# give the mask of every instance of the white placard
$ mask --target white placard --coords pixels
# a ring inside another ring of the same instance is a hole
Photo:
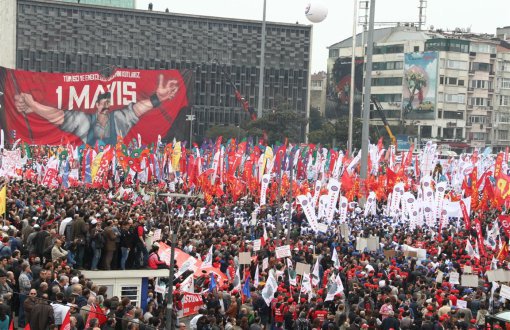
[[[357,237],[356,242],[356,250],[359,251],[364,251],[368,244],[366,238]]]
[[[318,231],[323,233],[327,233],[328,227],[328,225],[327,224],[319,223],[317,225]]]
[[[290,245],[284,245],[282,246],[276,247],[275,251],[276,255],[276,258],[280,258],[291,257],[291,254]]]
[[[496,281],[502,282],[506,282],[507,281],[506,276],[506,271],[503,269],[499,269],[495,270],[495,275]]]
[[[252,264],[251,263],[251,253],[249,252],[240,252],[239,255],[239,264],[248,265]]]
[[[466,301],[459,299],[458,298],[456,307],[458,308],[462,308],[467,309],[467,301]]]
[[[155,292],[158,293],[165,294],[166,292],[166,287],[163,283],[162,285],[156,285],[155,288]]]
[[[455,272],[451,272],[449,275],[449,283],[454,284],[460,284],[459,279],[459,273]]]
[[[253,241],[253,251],[255,251],[255,252],[260,250],[261,248],[261,240],[259,239],[257,239]]]
[[[268,259],[267,257],[263,259],[262,266],[262,270],[264,271],[269,268],[269,264]]]
[[[502,284],[501,287],[500,292],[500,296],[506,299],[510,300],[510,287],[506,285]]]
[[[367,247],[368,251],[377,251],[377,250],[379,247],[379,241],[378,237],[369,237],[367,241]]]
[[[487,271],[486,273],[487,279],[488,277],[488,282],[492,282],[491,283],[496,281],[495,271],[493,270],[489,270],[491,271]]]
[[[462,286],[467,287],[474,287],[474,288],[478,287],[478,276],[476,275],[462,275],[461,279],[462,285]]]
[[[443,276],[444,276],[442,271],[438,271],[438,273],[436,277],[436,283],[442,283],[443,281]]]
[[[157,229],[154,231],[153,238],[153,242],[159,241],[161,238],[161,229]]]
[[[472,267],[470,266],[464,266],[463,271],[464,273],[468,274],[472,274]]]

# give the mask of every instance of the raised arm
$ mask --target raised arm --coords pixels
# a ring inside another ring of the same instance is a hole
[[[134,104],[133,108],[135,113],[138,118],[149,111],[155,108],[159,107],[162,102],[173,99],[177,93],[179,89],[179,85],[177,80],[173,79],[168,80],[165,85],[163,75],[161,74],[158,79],[158,87],[155,93],[148,99],[142,100]]]
[[[35,113],[48,121],[53,124],[59,126],[64,122],[64,111],[59,109],[44,105],[34,100],[31,94],[23,93],[14,96],[17,111],[26,114],[31,113]]]

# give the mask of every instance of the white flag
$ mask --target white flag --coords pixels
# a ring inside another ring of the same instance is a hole
[[[185,292],[194,293],[194,274],[190,274],[181,284],[181,291]]]
[[[338,256],[338,254],[336,248],[335,249],[334,247],[333,252],[332,258],[334,263],[334,266],[337,270],[340,266],[340,262]]]
[[[201,266],[201,268],[212,267],[213,253],[213,247],[212,244],[205,259]]]
[[[319,269],[319,258],[317,258],[312,274],[312,284],[313,286],[317,286],[319,283],[319,276],[320,278]]]
[[[337,275],[334,279],[332,275],[328,283],[327,290],[327,296],[325,300],[326,301],[328,301],[333,300],[335,295],[343,292],[344,290],[343,284],[341,280],[339,275]]]
[[[312,291],[312,288],[310,278],[310,274],[308,273],[304,273],[303,275],[301,287],[301,292],[306,294],[307,293]]]
[[[468,256],[473,257],[475,254],[475,252],[468,238],[466,241],[466,246],[465,251],[467,252]]]
[[[254,279],[254,287],[257,288],[258,288],[259,284],[259,265],[257,265],[256,268]]]
[[[270,273],[267,280],[265,285],[262,291],[262,296],[268,306],[270,306],[271,303],[274,297],[274,293],[275,293],[278,286],[278,284],[276,280],[272,274]]]

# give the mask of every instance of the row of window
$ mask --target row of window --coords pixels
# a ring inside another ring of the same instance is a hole
[[[440,59],[440,68],[445,69],[466,70],[468,69],[468,62],[466,61],[454,60],[450,60]]]
[[[449,51],[454,52],[469,53],[469,41],[462,40],[448,39],[430,39],[425,42],[425,51]]]
[[[473,88],[482,89],[492,89],[493,87],[493,81],[481,80],[471,80],[469,84],[469,87]]]
[[[401,61],[390,61],[386,62],[374,62],[373,65],[373,70],[379,71],[386,70],[402,70],[403,68],[403,62]]]
[[[400,44],[396,44],[398,45],[391,45],[375,46],[373,50],[373,54],[384,54],[403,53],[404,51],[404,45]]]
[[[459,79],[456,77],[450,77],[440,76],[440,84],[443,85],[463,86],[464,86],[464,81],[463,79]]]
[[[402,77],[382,77],[378,78],[372,78],[372,86],[401,86],[402,84]]]

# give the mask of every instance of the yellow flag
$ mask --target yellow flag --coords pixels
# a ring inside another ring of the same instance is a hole
[[[5,214],[6,210],[6,186],[4,186],[0,191],[0,213],[1,215]]]
[[[94,159],[91,165],[91,174],[92,182],[94,182],[94,180],[99,168],[103,154],[103,152],[100,152]]]

